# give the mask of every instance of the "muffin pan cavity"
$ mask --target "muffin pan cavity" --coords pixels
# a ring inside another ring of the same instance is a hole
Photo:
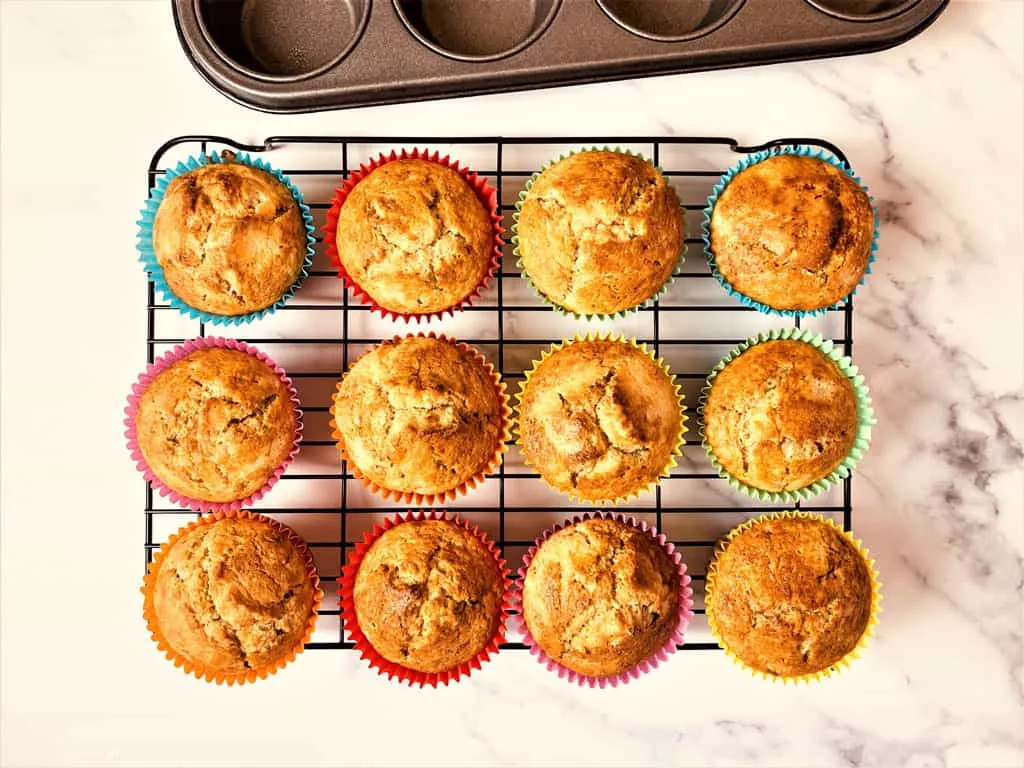
[[[917,4],[920,0],[805,0],[811,5],[826,13],[842,19],[853,21],[873,21],[882,20],[903,13]]]
[[[690,0],[684,3],[677,0],[595,0],[598,4],[613,21],[632,33],[652,40],[670,42],[689,40],[708,33],[727,21],[743,4],[745,0]]]

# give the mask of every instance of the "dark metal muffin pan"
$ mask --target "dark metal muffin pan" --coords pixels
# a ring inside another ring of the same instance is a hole
[[[215,88],[244,105],[271,112],[300,112],[506,91],[859,53],[888,48],[915,36],[937,17],[949,0],[171,0],[180,41],[195,67]]]

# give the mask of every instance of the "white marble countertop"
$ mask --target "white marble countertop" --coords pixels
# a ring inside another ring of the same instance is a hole
[[[192,69],[178,48],[167,2],[6,2],[0,5],[2,210],[2,646],[0,763],[5,766],[122,765],[538,765],[1021,766],[1024,762],[1024,645],[1021,598],[1024,543],[1024,318],[1022,314],[1022,87],[1024,5],[1016,0],[955,2],[925,34],[894,50],[862,57],[480,98],[300,116],[272,116],[249,111],[214,93]],[[145,336],[144,281],[134,255],[134,219],[144,190],[140,170],[164,138],[199,131],[251,141],[275,134],[731,135],[747,143],[796,134],[827,137],[843,148],[878,200],[885,228],[877,270],[858,297],[856,358],[871,383],[880,422],[855,487],[855,529],[878,559],[887,598],[878,636],[849,672],[818,686],[787,687],[754,681],[714,652],[679,653],[657,672],[618,690],[582,690],[549,674],[525,653],[511,653],[462,684],[438,691],[409,689],[374,676],[352,652],[315,652],[268,681],[238,689],[201,684],[171,667],[154,650],[140,621],[141,486],[124,450],[119,417],[128,386],[138,373]]]

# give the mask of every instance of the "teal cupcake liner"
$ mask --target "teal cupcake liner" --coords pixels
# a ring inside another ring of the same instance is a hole
[[[657,292],[640,304],[611,314],[592,313],[588,314],[580,314],[562,307],[540,290],[524,268],[519,250],[518,223],[522,205],[529,191],[538,177],[550,167],[571,156],[586,151],[611,151],[636,157],[650,162],[643,154],[624,148],[604,146],[590,146],[564,153],[546,163],[532,175],[518,195],[514,210],[511,240],[517,268],[533,292],[541,301],[554,309],[556,313],[578,320],[595,320],[602,321],[623,318],[655,305],[666,294],[685,262],[687,247],[685,241],[686,233],[685,215],[683,219],[683,242],[678,261],[669,277]],[[655,165],[655,170],[663,176],[663,169]]]
[[[219,154],[192,156],[168,170],[156,182],[138,220],[137,247],[139,258],[153,283],[158,294],[173,307],[186,316],[211,325],[239,325],[259,319],[272,313],[285,304],[306,279],[312,266],[315,240],[315,231],[312,215],[301,193],[288,177],[259,158],[254,158],[244,152],[238,152],[232,157]],[[212,163],[237,163],[251,166],[269,173],[286,186],[299,206],[307,234],[307,253],[300,273],[290,288],[272,305],[256,312],[231,316],[208,313],[191,306],[175,295],[165,280],[163,269],[158,260],[153,245],[153,227],[156,214],[163,200],[168,186],[174,178]]]
[[[736,346],[712,369],[702,389],[697,410],[702,447],[720,477],[726,480],[731,487],[759,501],[769,503],[796,503],[819,495],[850,475],[867,450],[870,442],[872,427],[877,423],[868,388],[862,375],[849,357],[844,356],[834,343],[809,330],[790,327],[761,333]],[[731,362],[756,344],[773,340],[792,340],[805,342],[815,347],[833,361],[850,380],[854,390],[857,407],[857,429],[851,449],[840,465],[824,478],[804,488],[781,492],[771,492],[748,485],[729,474],[715,457],[706,436],[704,412],[708,395],[718,374]]]
[[[764,313],[790,318],[809,317],[820,315],[839,308],[855,294],[859,286],[864,284],[875,260],[879,241],[879,215],[872,196],[859,177],[844,163],[830,153],[820,149],[803,145],[787,145],[753,153],[744,158],[726,172],[715,186],[707,200],[701,228],[706,258],[712,274],[719,283],[729,294],[746,306]],[[814,157],[830,163],[848,175],[867,193],[874,212],[874,228],[868,263],[864,274],[858,284],[849,294],[830,306],[811,310],[778,309],[758,301],[742,293],[732,286],[719,270],[711,246],[710,231],[711,215],[719,196],[731,180],[743,170],[771,157],[784,154]]]

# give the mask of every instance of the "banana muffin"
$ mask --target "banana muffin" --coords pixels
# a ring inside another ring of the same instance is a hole
[[[452,492],[497,466],[503,451],[508,419],[503,387],[498,384],[493,368],[472,348],[441,337],[410,336],[382,343],[355,362],[342,379],[335,396],[332,411],[338,445],[351,466],[379,488],[399,494],[440,495]]]
[[[470,296],[489,272],[494,252],[495,233],[489,212],[466,179],[454,169],[426,159],[408,158],[385,162],[352,187],[340,210],[336,228],[336,245],[340,264],[352,279],[382,308],[398,313],[423,314],[447,310]]]
[[[295,443],[297,414],[288,386],[270,366],[251,354],[235,349],[208,347],[191,352],[157,374],[140,397],[135,416],[136,441],[148,467],[168,488],[187,497],[207,502],[228,502],[245,499],[260,490],[289,456]]]
[[[503,622],[504,575],[497,560],[479,538],[456,522],[434,519],[404,521],[382,533],[370,546],[358,566],[353,590],[356,622],[372,648],[387,661],[423,673],[438,673],[453,669],[478,657],[492,641]]]
[[[645,350],[627,342],[608,339],[584,339],[558,349],[537,364],[522,387],[518,410],[519,441],[525,458],[552,487],[584,501],[611,502],[641,492],[669,470],[683,434],[684,422],[680,399],[674,380]]]
[[[242,163],[220,162],[205,165],[175,177],[167,186],[153,223],[153,248],[169,288],[179,299],[197,310],[223,316],[239,316],[262,310],[274,305],[300,277],[307,254],[307,233],[301,208],[286,185],[265,170]]]
[[[830,307],[851,294],[865,274],[870,260],[875,226],[874,210],[866,191],[843,170],[820,158],[780,153],[741,170],[726,186],[714,204],[709,223],[710,249],[719,273],[734,290],[773,309],[784,310],[815,310]]]
[[[540,545],[527,568],[522,591],[523,620],[535,643],[550,659],[579,674],[599,678],[622,674],[655,654],[670,640],[680,620],[680,578],[677,566],[650,533],[615,519],[595,518],[579,521],[553,534]]]
[[[720,644],[750,668],[771,676],[794,677],[824,671],[854,651],[867,629],[874,611],[874,581],[869,564],[848,537],[823,518],[768,515],[727,539],[717,552],[709,569],[706,608],[710,628]]]
[[[660,290],[680,261],[684,240],[683,210],[676,195],[663,176],[646,159],[606,149],[575,153],[548,167],[535,178],[521,202],[516,228],[521,268],[537,290],[562,309],[578,314],[612,314],[641,305]]]
[[[856,438],[858,419],[856,395],[850,378],[825,354],[805,341],[779,339],[756,343],[726,365],[712,380],[703,410],[706,445],[725,472],[749,487],[771,492],[793,491],[807,487],[831,474],[849,454]]]

